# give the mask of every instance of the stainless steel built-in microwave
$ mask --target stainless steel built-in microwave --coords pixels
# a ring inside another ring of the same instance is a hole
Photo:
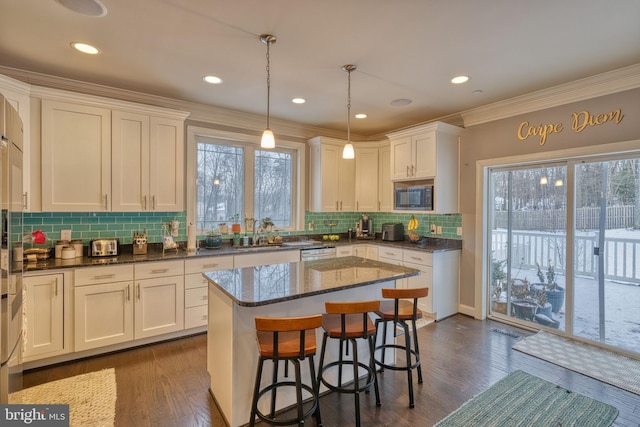
[[[416,186],[401,186],[403,187],[396,186],[395,191],[395,210],[422,210],[429,211],[433,210],[433,185],[418,185]]]

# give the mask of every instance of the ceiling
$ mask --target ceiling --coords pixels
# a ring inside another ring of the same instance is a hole
[[[351,76],[351,113],[367,113],[367,119],[351,119],[351,133],[365,137],[440,118],[477,107],[631,65],[640,64],[640,0],[603,0],[394,0],[186,0],[101,0],[109,12],[103,17],[91,17],[73,12],[53,0],[4,0],[0,17],[0,66],[39,73],[262,115],[266,114],[266,45],[258,40],[261,33],[275,34],[277,41],[271,48],[271,117],[332,130],[347,129],[347,73],[341,70],[346,63],[358,66]],[[100,48],[100,55],[82,55],[69,47],[74,40],[88,43]],[[224,79],[221,85],[204,84],[202,77],[210,73]],[[450,84],[451,78],[464,73],[471,79],[463,85]],[[409,106],[391,106],[392,100],[411,99]],[[300,106],[290,102],[293,97],[303,97],[308,101]],[[90,0],[68,0],[81,6]]]

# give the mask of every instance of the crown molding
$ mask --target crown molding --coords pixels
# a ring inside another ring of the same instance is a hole
[[[191,102],[96,84],[7,67],[0,66],[0,74],[30,85],[42,87],[38,90],[54,89],[105,98],[189,112],[188,120],[218,126],[228,126],[263,132],[265,124],[265,116],[208,105]],[[275,135],[288,136],[306,139],[319,135],[324,135],[339,138],[346,138],[346,132],[338,131],[296,123],[271,117],[270,125]],[[356,135],[352,135],[352,140],[363,140],[366,138]]]
[[[640,87],[640,63],[627,67],[545,89],[525,95],[490,104],[460,113],[465,127],[472,126],[488,122],[580,101],[633,89]]]

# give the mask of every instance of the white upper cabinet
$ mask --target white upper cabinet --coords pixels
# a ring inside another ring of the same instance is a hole
[[[391,180],[409,180],[431,178],[435,178],[438,173],[453,166],[457,169],[458,151],[458,138],[461,133],[462,129],[445,123],[435,123],[388,134],[391,144]]]
[[[355,147],[355,183],[356,211],[367,212],[378,211],[379,207],[378,178],[378,162],[379,152],[378,148],[359,148]]]
[[[390,168],[391,164],[390,155],[390,148],[388,144],[387,145],[379,149],[378,160],[378,183],[379,211],[387,212],[393,210],[393,187],[390,175]]]
[[[183,183],[184,169],[183,121],[113,110],[112,115],[112,190],[113,196],[112,211],[183,211],[184,187]]]
[[[111,113],[109,109],[58,101],[42,100],[42,211],[109,211],[111,206]]]
[[[436,123],[416,127],[388,134],[390,141],[390,173],[392,181],[405,181],[422,180],[433,185],[433,213],[458,213],[458,207],[459,137],[464,129],[437,121]]]
[[[41,145],[42,161],[41,194],[43,211],[184,211],[184,120],[188,114],[184,112],[47,89],[39,89],[38,93],[41,97],[42,133]]]
[[[342,211],[351,212],[355,210],[355,164],[354,159],[342,159],[342,153],[345,141],[326,137],[316,137],[310,140],[310,181],[309,210],[317,212],[335,212]]]

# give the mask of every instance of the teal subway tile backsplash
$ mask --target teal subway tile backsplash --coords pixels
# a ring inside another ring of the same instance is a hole
[[[71,213],[45,212],[41,213],[24,213],[24,234],[39,230],[44,231],[52,246],[55,241],[59,239],[61,230],[72,230],[72,239],[82,239],[86,245],[92,239],[108,237],[118,237],[122,244],[132,244],[133,232],[146,230],[149,242],[154,243],[162,242],[162,238],[165,233],[162,226],[173,220],[180,221],[179,236],[174,238],[178,241],[186,241],[186,212],[108,212],[90,213],[76,212]]]
[[[72,230],[72,238],[76,239],[81,238],[86,245],[92,239],[108,237],[118,237],[123,244],[131,244],[134,231],[146,231],[150,243],[160,243],[165,233],[162,226],[173,220],[180,221],[178,241],[186,241],[186,212],[111,212],[88,213],[79,212],[67,213],[49,212],[24,214],[24,233],[27,234],[39,229],[47,235],[51,245],[60,238],[61,230]],[[314,234],[346,233],[350,227],[355,229],[355,224],[365,212],[346,212],[324,213],[305,211],[305,229],[303,233]],[[418,234],[425,236],[460,240],[461,236],[457,236],[457,229],[462,226],[462,214],[414,214],[419,221]],[[365,213],[372,219],[374,232],[381,232],[381,224],[391,222],[402,222],[406,228],[412,214],[388,212]],[[442,227],[442,234],[431,234],[430,229],[431,224]],[[309,225],[313,221],[314,231],[309,231]],[[282,234],[301,234],[295,231]]]
[[[305,230],[309,233],[325,234],[334,233],[346,233],[350,227],[355,229],[355,224],[360,219],[363,214],[367,214],[372,219],[374,232],[381,232],[382,223],[392,223],[399,222],[404,224],[406,233],[406,228],[409,220],[413,214],[419,221],[419,227],[417,231],[420,235],[431,237],[436,237],[459,240],[463,237],[457,235],[458,228],[462,226],[462,214],[417,214],[386,212],[374,212],[370,213],[354,212],[325,213],[307,211],[305,215]],[[430,233],[430,224],[442,227],[442,234]],[[314,223],[314,231],[309,231],[309,224]],[[329,224],[335,224],[333,227]]]

